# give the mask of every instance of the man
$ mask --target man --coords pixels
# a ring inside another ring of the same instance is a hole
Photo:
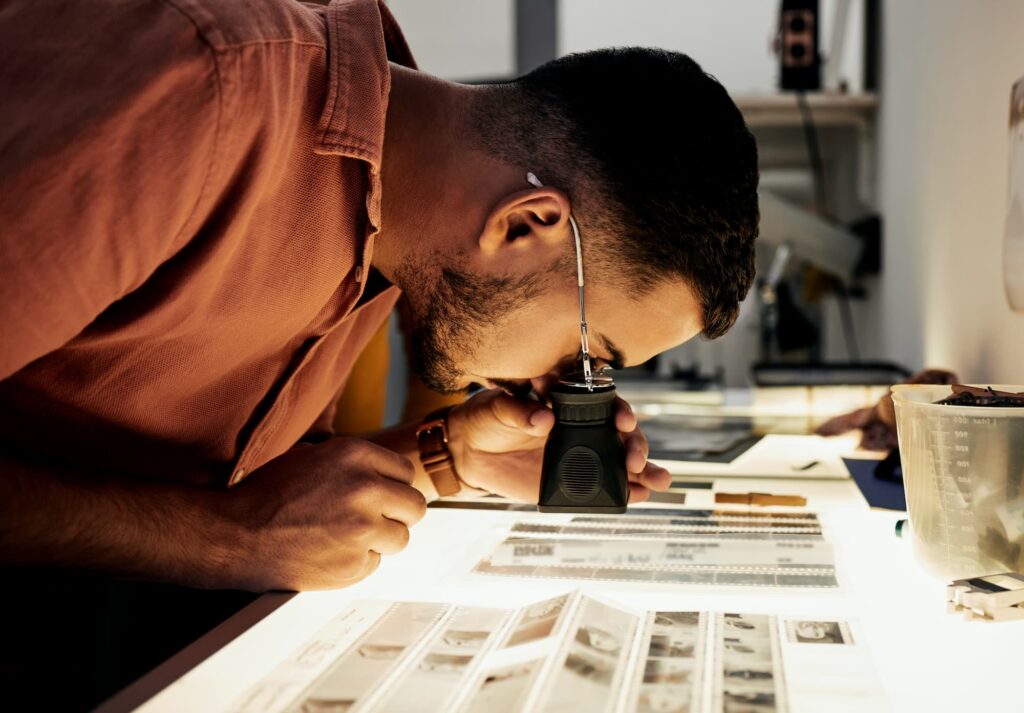
[[[573,367],[579,355],[575,252],[569,216],[576,218],[581,236],[593,357],[598,365],[635,365],[700,333],[713,338],[729,329],[752,280],[757,178],[755,143],[725,91],[685,55],[635,48],[564,57],[511,84],[477,87],[457,85],[417,72],[393,19],[375,0],[339,0],[324,8],[282,0],[137,0],[133,2],[22,3],[0,11],[0,247],[0,305],[4,335],[0,366],[0,556],[5,563],[78,567],[204,587],[301,589],[345,586],[370,574],[383,556],[402,549],[436,487],[420,463],[416,422],[361,439],[330,437],[331,407],[362,348],[402,296],[408,313],[414,367],[439,392],[491,387],[436,418],[449,434],[449,472],[462,486],[529,500],[537,497],[541,448],[554,419],[543,403],[514,397]],[[626,444],[633,502],[668,486],[668,473],[646,462],[646,443],[624,402],[616,416]]]

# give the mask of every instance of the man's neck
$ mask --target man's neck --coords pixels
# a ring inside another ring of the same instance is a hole
[[[436,215],[437,194],[454,186],[446,186],[446,179],[464,147],[458,139],[468,112],[470,88],[442,81],[429,75],[391,64],[391,89],[388,105],[383,153],[382,179],[382,229],[374,248],[373,266],[393,283],[400,266],[408,262],[412,254],[433,247],[422,243],[433,233],[427,227]]]
[[[400,274],[410,266],[428,266],[439,269],[436,258],[439,254],[455,259],[460,254],[472,251],[487,214],[494,202],[524,181],[523,173],[499,161],[479,148],[474,140],[473,105],[483,88],[450,83],[404,67],[391,65],[392,84],[387,114],[383,153],[382,182],[382,227],[374,249],[373,266],[389,281],[401,287]]]

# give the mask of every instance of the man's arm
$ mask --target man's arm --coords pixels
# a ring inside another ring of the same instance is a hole
[[[192,23],[169,2],[101,3],[81,1],[60,3],[13,3],[0,12],[0,255],[0,379],[8,378],[31,362],[65,345],[121,297],[135,289],[189,240],[199,222],[218,137],[220,101],[216,62]],[[215,516],[214,495],[166,485],[89,477],[36,465],[8,454],[0,459],[0,562],[28,564],[63,564],[203,585],[213,585],[229,545]]]
[[[11,565],[54,566],[100,571],[133,578],[143,578],[202,587],[238,586],[232,551],[245,546],[243,529],[229,518],[225,492],[135,480],[80,475],[0,456],[0,562]]]
[[[257,470],[241,484],[224,492],[149,481],[96,477],[0,456],[0,564],[69,567],[201,587],[238,588],[254,590],[334,588],[354,583],[374,571],[382,556],[402,550],[409,540],[409,528],[422,517],[426,501],[411,485],[413,466],[403,457],[361,439],[336,438],[318,446],[300,445]]]
[[[168,2],[98,3],[81,1],[61,3],[14,3],[0,12],[0,206],[0,323],[4,326],[0,354],[0,379],[6,378],[30,362],[66,344],[113,303],[136,288],[192,238],[218,188],[208,184],[221,122],[219,80],[213,55],[193,24]]]

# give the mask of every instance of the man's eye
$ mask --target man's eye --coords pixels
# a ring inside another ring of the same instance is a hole
[[[601,371],[618,368],[618,367],[601,357],[591,354],[590,358],[593,371]],[[577,362],[582,362],[583,356],[582,348],[577,354]]]

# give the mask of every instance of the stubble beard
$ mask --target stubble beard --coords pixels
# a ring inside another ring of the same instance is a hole
[[[437,392],[451,394],[465,392],[466,364],[474,362],[496,323],[517,306],[536,297],[543,279],[542,274],[511,277],[485,277],[445,266],[430,287],[422,284],[427,279],[425,271],[410,269],[405,276],[403,289],[414,290],[423,297],[421,305],[411,297],[413,323],[408,347],[413,370],[428,387]]]

